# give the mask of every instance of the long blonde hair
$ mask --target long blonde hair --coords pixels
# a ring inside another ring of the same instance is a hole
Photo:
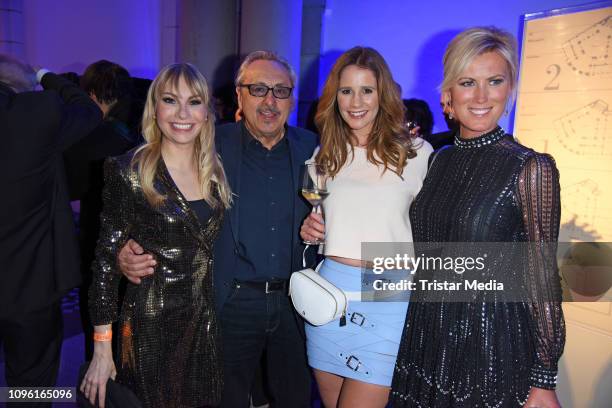
[[[404,122],[404,108],[398,88],[384,59],[374,48],[357,46],[342,54],[336,61],[326,81],[318,105],[315,121],[321,137],[321,147],[315,161],[324,167],[330,176],[335,176],[348,159],[348,153],[347,142],[351,144],[351,130],[341,116],[337,100],[337,93],[342,72],[348,65],[355,65],[360,68],[368,69],[373,72],[377,80],[379,103],[379,111],[375,119],[367,146],[367,158],[371,163],[384,165],[385,170],[390,169],[401,177],[407,159],[417,156],[411,138]]]
[[[166,197],[160,194],[154,187],[154,181],[158,171],[159,162],[161,158],[161,144],[163,135],[156,121],[156,107],[162,92],[169,83],[174,89],[178,88],[179,82],[182,78],[192,92],[202,99],[202,103],[206,107],[208,120],[204,122],[200,134],[196,140],[193,159],[198,169],[198,178],[204,200],[213,208],[230,208],[232,200],[231,191],[223,168],[215,147],[214,113],[210,106],[210,95],[208,85],[206,80],[196,67],[188,63],[170,64],[160,71],[149,88],[142,120],[142,132],[146,143],[137,150],[132,161],[132,165],[137,165],[141,185],[144,195],[152,206],[157,206],[163,202]]]

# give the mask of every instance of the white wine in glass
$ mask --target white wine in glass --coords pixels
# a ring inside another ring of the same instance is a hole
[[[327,176],[325,174],[323,167],[315,163],[309,163],[304,165],[305,167],[301,191],[304,198],[310,202],[313,207],[311,212],[321,213],[320,208],[322,202],[329,194],[329,193],[326,187]],[[314,241],[308,241],[304,240],[304,243],[310,245],[317,245],[323,242],[318,240]]]
[[[328,191],[312,189],[313,190],[306,189],[302,189],[302,194],[310,203],[313,207],[313,209],[321,205],[322,201],[327,197],[329,193]]]

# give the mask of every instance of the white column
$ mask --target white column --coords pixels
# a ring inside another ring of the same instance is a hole
[[[8,54],[23,60],[25,56],[24,43],[23,10],[23,4],[22,0],[0,0],[0,53]]]
[[[299,80],[300,69],[303,0],[242,0],[240,32],[240,54],[243,56],[255,50],[271,50],[286,58],[295,70]],[[297,121],[297,102],[296,107],[289,118],[289,123],[295,125]],[[296,99],[299,94],[299,90],[295,88],[294,92]]]
[[[303,0],[302,32],[301,45],[300,81],[300,89],[298,105],[298,124],[305,127],[311,109],[314,103],[318,100],[319,66],[321,55],[321,44],[322,22],[323,15],[325,11],[326,0]]]
[[[176,62],[190,62],[197,66],[205,76],[213,89],[228,83],[233,83],[233,75],[238,63],[237,52],[237,41],[238,23],[237,6],[240,0],[176,0],[177,4],[176,17]]]

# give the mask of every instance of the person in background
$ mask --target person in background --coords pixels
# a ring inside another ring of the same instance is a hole
[[[310,157],[317,143],[317,136],[311,132],[287,125],[287,119],[295,103],[292,93],[297,80],[294,70],[286,60],[269,51],[254,51],[245,58],[236,76],[235,85],[241,120],[217,127],[217,149],[223,161],[231,189],[237,195],[215,246],[215,295],[222,332],[224,385],[221,407],[241,408],[250,407],[249,399],[255,371],[265,355],[266,381],[271,407],[309,408],[311,376],[306,357],[303,322],[295,313],[288,295],[288,279],[292,271],[302,269],[302,254],[305,247],[299,237],[299,226],[311,209],[297,192],[300,187],[300,166]],[[116,261],[131,282],[138,282],[159,268],[137,239],[123,246]]]
[[[235,122],[236,118],[235,114],[238,108],[236,98],[235,89],[234,85],[230,83],[231,84],[224,85],[217,88],[214,93],[214,104],[213,104],[216,115],[216,124],[219,125],[227,123]]]
[[[222,390],[222,370],[218,322],[214,307],[213,282],[213,247],[232,197],[223,168],[215,148],[214,116],[210,104],[210,94],[206,80],[194,66],[185,63],[170,65],[161,70],[150,87],[142,121],[142,126],[146,144],[121,156],[108,159],[105,164],[104,208],[101,217],[101,228],[93,265],[93,281],[89,293],[90,315],[94,328],[94,356],[79,388],[93,405],[97,400],[102,408],[105,404],[106,384],[110,377],[131,389],[146,407],[196,407],[219,404]],[[155,257],[158,267],[153,275],[143,279],[140,285],[128,283],[120,308],[118,302],[119,282],[121,278],[116,261],[117,253],[129,238],[137,239],[147,253]],[[111,324],[118,320],[118,350],[113,359],[111,344],[113,336]]]
[[[144,108],[149,88],[152,82],[151,79],[132,76],[132,88],[133,92],[131,97],[131,101],[128,118],[126,122],[131,131],[137,134],[140,134],[141,128],[142,115]]]
[[[437,150],[444,146],[453,145],[455,136],[459,129],[459,124],[452,116],[449,112],[448,106],[441,105],[443,110],[444,119],[448,129],[447,131],[431,134],[427,139],[435,150]]]
[[[91,283],[91,266],[100,229],[100,214],[102,210],[103,168],[104,160],[108,157],[121,155],[143,141],[140,135],[131,130],[127,124],[132,104],[132,80],[127,70],[118,64],[105,60],[100,60],[88,66],[80,80],[80,86],[100,108],[104,115],[104,120],[91,133],[64,152],[64,157],[69,190],[71,200],[80,200],[79,237],[83,282],[79,295],[79,301],[85,341],[85,360],[91,360],[93,352],[92,327],[87,311],[88,299],[88,290]]]
[[[412,135],[418,136],[428,141],[432,131],[434,123],[433,116],[428,104],[424,100],[413,98],[409,99],[405,99],[402,101],[406,109],[405,112],[405,118],[407,126]]]
[[[44,69],[35,72],[31,67],[7,55],[0,54],[0,137],[3,146],[0,150],[0,179],[3,197],[0,214],[0,339],[5,353],[6,381],[9,387],[53,387],[56,382],[60,361],[60,354],[63,337],[63,325],[60,301],[65,294],[80,283],[77,242],[69,201],[61,153],[92,131],[102,121],[102,113],[96,104],[72,82]],[[29,403],[29,406],[50,406],[50,403]],[[33,91],[38,81],[44,91]]]
[[[321,145],[310,160],[322,166],[328,178],[327,187],[329,195],[323,202],[324,228],[320,214],[311,214],[305,221],[301,231],[302,238],[309,241],[325,238],[324,251],[325,259],[319,272],[321,276],[347,293],[362,292],[362,266],[368,262],[362,256],[362,242],[412,242],[412,234],[408,211],[413,199],[419,191],[427,171],[427,161],[432,151],[431,146],[423,140],[410,135],[405,124],[400,94],[386,62],[375,49],[356,46],[341,55],[335,63],[325,83],[316,116],[317,126],[321,133]],[[392,301],[360,301],[362,297],[349,301],[345,322],[336,320],[321,326],[306,325],[308,360],[313,369],[323,403],[327,407],[373,408],[386,406],[409,298]]]
[[[415,242],[450,243],[490,242],[511,243],[512,251],[520,251],[517,257],[503,249],[487,255],[486,266],[479,274],[485,280],[497,275],[524,289],[525,296],[508,301],[499,300],[500,292],[477,290],[472,301],[459,303],[454,292],[439,292],[435,302],[428,301],[429,292],[419,291],[412,294],[393,378],[391,401],[394,407],[474,407],[479,406],[556,408],[560,406],[555,393],[558,365],[564,347],[565,327],[561,303],[561,289],[556,260],[556,243],[559,231],[560,203],[559,173],[551,156],[539,153],[518,143],[498,126],[498,121],[512,103],[517,81],[518,60],[515,39],[508,33],[493,27],[476,27],[462,32],[451,41],[444,55],[444,75],[441,100],[447,111],[460,124],[453,146],[441,149],[434,158],[422,188],[409,211]],[[420,269],[414,279],[422,279]]]

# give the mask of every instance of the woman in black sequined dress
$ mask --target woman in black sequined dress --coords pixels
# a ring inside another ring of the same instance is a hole
[[[231,205],[231,194],[214,144],[214,117],[209,106],[209,92],[205,78],[191,64],[175,64],[162,69],[150,87],[142,120],[143,133],[147,143],[136,150],[119,157],[109,159],[105,164],[104,204],[89,299],[91,319],[94,325],[94,355],[80,388],[93,404],[96,398],[104,405],[105,386],[109,377],[129,387],[147,407],[198,407],[218,404],[221,396],[222,374],[220,359],[219,329],[215,313],[212,284],[213,245],[222,223],[224,211]],[[157,262],[154,274],[143,278],[139,285],[128,283],[120,311],[118,307],[118,287],[121,276],[116,263],[116,253],[130,237],[137,240],[147,253],[152,254]],[[113,360],[111,348],[111,324],[118,320],[118,353]]]
[[[510,102],[516,83],[517,60],[515,42],[511,35],[493,28],[475,28],[459,34],[450,44],[444,56],[444,81],[442,85],[442,102],[448,112],[461,124],[453,146],[442,149],[433,159],[427,178],[410,211],[414,242],[530,242],[519,265],[505,262],[501,253],[491,254],[486,263],[498,265],[495,273],[505,275],[508,281],[520,282],[531,296],[515,302],[485,302],[483,293],[470,303],[423,301],[428,293],[416,291],[412,295],[394,374],[391,397],[394,407],[559,407],[555,392],[558,361],[564,349],[565,332],[560,285],[553,248],[558,236],[560,211],[559,176],[552,156],[538,153],[517,143],[496,124]]]

